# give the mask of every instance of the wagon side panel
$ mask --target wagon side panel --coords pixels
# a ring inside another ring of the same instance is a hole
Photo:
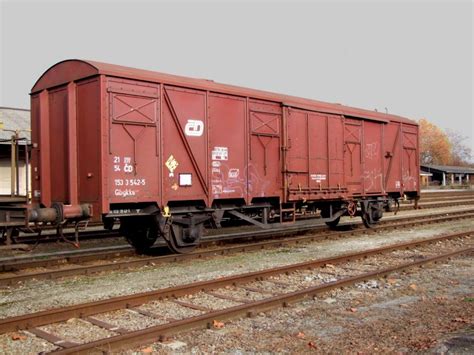
[[[41,192],[41,182],[40,178],[41,164],[39,147],[40,137],[40,96],[37,94],[31,97],[31,139],[32,143],[31,160],[31,172],[32,199],[33,203],[40,203],[41,199],[40,190]]]
[[[50,141],[50,146],[51,152],[54,156],[54,159],[51,159],[51,184],[53,188],[51,190],[51,198],[52,202],[70,202],[70,195],[68,189],[68,151],[76,149],[76,146],[70,146],[68,139],[68,135],[63,133],[68,131],[68,102],[67,87],[63,87],[49,91],[49,121]]]
[[[101,147],[100,119],[101,115],[100,110],[100,87],[98,79],[96,79],[79,82],[76,87],[77,127],[77,160],[78,162],[77,173],[79,202],[84,203],[91,203],[94,207],[94,214],[97,218],[100,215],[98,207],[101,194],[101,182],[102,178],[101,169],[101,161],[100,157]]]
[[[247,147],[246,132],[247,128],[246,123],[246,100],[242,98],[225,95],[209,94],[209,111],[208,115],[209,121],[209,141],[210,173],[210,187],[211,200],[222,199],[238,199],[245,200],[248,204],[247,173]]]
[[[165,86],[163,90],[163,108],[162,139],[163,153],[162,157],[163,171],[163,195],[165,203],[180,201],[195,201],[206,204],[209,200],[208,171],[208,146],[207,141],[208,133],[206,92],[195,90]]]
[[[313,113],[309,113],[308,122],[309,144],[309,182],[311,190],[323,190],[328,188],[328,182],[327,178],[329,170],[328,149],[328,119],[325,115]]]
[[[362,177],[362,120],[360,120],[345,118],[344,123],[344,160],[345,182],[346,185],[350,194],[357,195],[363,194]]]
[[[362,176],[365,194],[380,194],[384,191],[383,187],[384,179],[382,149],[382,130],[383,128],[381,123],[369,121],[364,121],[363,128],[363,150],[364,168]]]
[[[384,126],[384,168],[385,188],[388,193],[401,193],[402,189],[401,157],[402,151],[402,143],[401,124],[397,122],[391,122]]]
[[[281,105],[269,102],[249,100],[249,125],[250,147],[248,169],[248,188],[250,198],[275,197],[281,198],[282,193],[281,152],[280,147],[282,112]]]
[[[159,119],[160,101],[159,88],[158,84],[145,83],[137,81],[109,78],[107,84],[108,136],[107,172],[108,192],[109,201],[114,204],[142,202],[149,202],[156,203],[159,196]]]
[[[343,130],[344,130],[342,117],[334,115],[328,115],[328,154],[329,164],[328,183],[328,187],[335,190],[339,190],[345,185],[344,178],[344,145]]]
[[[288,147],[287,160],[288,186],[290,190],[302,191],[309,189],[309,138],[308,115],[306,112],[297,110],[290,110],[287,117],[288,127]],[[314,140],[315,136],[310,139]]]
[[[402,133],[402,181],[404,192],[419,192],[419,165],[418,142],[418,127],[413,125],[407,125],[403,124],[401,129]]]

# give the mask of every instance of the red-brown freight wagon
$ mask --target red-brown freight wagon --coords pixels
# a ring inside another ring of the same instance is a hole
[[[133,245],[141,249],[148,248],[161,235],[176,252],[188,251],[197,245],[205,223],[217,226],[226,218],[242,219],[265,228],[274,220],[292,219],[299,213],[319,213],[329,225],[336,225],[341,215],[361,215],[366,225],[375,224],[391,203],[404,195],[414,198],[419,196],[418,129],[417,123],[398,116],[216,83],[208,80],[194,79],[82,60],[66,60],[51,67],[37,81],[31,92],[32,136],[32,207],[28,208],[29,221],[39,223],[60,223],[85,219],[102,220],[108,228],[119,218],[122,231]]]

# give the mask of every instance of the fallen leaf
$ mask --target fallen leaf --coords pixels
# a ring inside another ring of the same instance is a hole
[[[416,289],[417,291],[417,285],[415,284],[411,284],[410,283],[409,288],[415,291]]]
[[[220,329],[224,327],[224,323],[222,322],[216,321],[218,320],[213,320],[213,327],[217,329]]]
[[[325,267],[330,268],[334,268],[336,267],[332,264],[328,264],[330,263],[326,264],[325,263]]]
[[[350,311],[354,313],[357,312],[357,308],[353,307],[349,309],[351,310]]]
[[[307,343],[308,347],[315,349],[317,348],[316,344],[313,342],[311,341]]]
[[[392,285],[396,283],[397,281],[397,280],[392,278],[388,278],[387,281],[387,283]]]
[[[15,341],[20,340],[25,340],[27,337],[24,335],[22,335],[18,333],[14,333],[11,337],[11,339]]]
[[[153,348],[150,346],[151,347],[147,347],[143,349],[141,349],[141,352],[145,354],[148,354],[153,352]]]
[[[305,338],[305,334],[302,332],[298,332],[299,333],[295,336],[298,338],[303,339]]]

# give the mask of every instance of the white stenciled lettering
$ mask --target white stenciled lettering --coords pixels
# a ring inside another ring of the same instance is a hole
[[[211,153],[212,153],[212,160],[223,161],[227,161],[228,159],[228,148],[226,147],[214,147]]]
[[[128,189],[123,190],[117,189],[116,188],[114,192],[115,196],[125,197],[130,196],[135,196],[136,194],[136,192],[134,190]]]
[[[142,178],[143,179],[115,179],[114,182],[115,186],[145,186],[146,184],[146,179]]]

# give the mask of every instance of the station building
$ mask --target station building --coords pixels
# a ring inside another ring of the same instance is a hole
[[[429,185],[438,185],[442,186],[451,185],[474,185],[474,168],[470,167],[455,166],[435,165],[421,165],[420,168],[421,168],[420,175],[423,180],[427,181]]]
[[[29,160],[29,155],[26,156],[31,143],[30,124],[30,111],[26,109],[4,107],[0,107],[0,195],[9,197],[12,193],[17,196],[25,196],[27,192],[26,186],[30,185],[31,176],[28,176],[26,166]],[[13,166],[17,168],[14,169],[10,168]]]

